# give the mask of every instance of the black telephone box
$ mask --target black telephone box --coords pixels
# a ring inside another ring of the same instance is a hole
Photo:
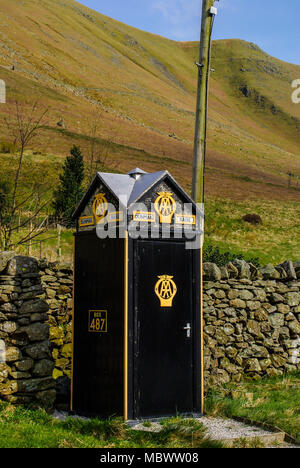
[[[201,294],[200,286],[201,254],[200,244],[203,214],[167,171],[146,173],[138,168],[125,175],[98,173],[74,214],[77,224],[74,246],[74,284],[73,349],[71,410],[78,414],[95,415],[100,417],[123,416],[125,420],[135,420],[173,416],[179,414],[188,415],[203,414],[203,370]]]

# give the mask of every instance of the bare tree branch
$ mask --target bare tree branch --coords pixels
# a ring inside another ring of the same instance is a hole
[[[4,249],[9,248],[13,245],[12,238],[13,232],[21,227],[23,227],[36,218],[47,204],[41,204],[39,191],[37,197],[36,202],[32,201],[29,208],[32,208],[35,202],[35,208],[31,217],[21,224],[15,225],[16,212],[29,201],[34,194],[34,190],[30,196],[26,195],[20,196],[19,188],[21,173],[23,165],[24,153],[29,144],[39,133],[46,123],[45,119],[49,109],[39,110],[38,101],[34,102],[32,106],[28,108],[16,101],[14,102],[14,113],[12,109],[10,114],[4,119],[7,129],[14,143],[14,147],[18,147],[18,162],[13,184],[12,195],[9,208],[6,216],[7,220],[6,225],[0,225],[1,236],[4,240]]]

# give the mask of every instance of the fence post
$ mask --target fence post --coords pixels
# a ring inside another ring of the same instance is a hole
[[[58,232],[58,237],[57,248],[57,252],[59,263],[61,260],[61,232],[62,228],[61,225],[58,224],[57,226]]]
[[[30,237],[29,241],[28,250],[28,254],[30,258],[32,255],[32,240]],[[30,224],[30,236],[33,230],[33,224],[31,219]]]

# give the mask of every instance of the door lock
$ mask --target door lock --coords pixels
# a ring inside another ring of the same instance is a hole
[[[183,328],[183,330],[186,330],[186,334],[187,338],[190,338],[191,336],[191,324],[189,323],[187,323],[186,327]]]

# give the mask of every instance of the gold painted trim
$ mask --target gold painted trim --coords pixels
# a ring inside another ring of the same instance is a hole
[[[173,194],[172,192],[168,192],[164,191],[162,192],[158,192],[158,196],[155,201],[154,204],[154,208],[156,212],[157,212],[159,216],[160,222],[161,223],[171,224],[174,213],[175,213],[177,204],[172,196]]]
[[[124,247],[124,420],[127,421],[128,419],[128,230],[125,234]]]
[[[92,207],[93,212],[96,222],[96,224],[101,223],[102,223],[107,213],[108,207],[108,203],[106,198],[105,193],[97,193],[99,194],[95,195],[94,201]],[[99,210],[99,206],[100,208],[100,213]]]
[[[201,344],[200,342],[201,350],[201,413],[204,414],[204,347],[203,334],[204,330],[203,313],[203,248],[201,248],[200,251],[200,285],[201,289],[200,294],[200,324],[201,330],[200,328]]]
[[[140,222],[144,222],[155,223],[155,212],[136,211],[135,211],[133,213],[133,221]],[[152,219],[136,219],[137,214],[138,215],[147,215],[147,216],[151,215],[152,217]]]
[[[194,215],[175,215],[175,224],[195,225],[196,223],[196,216]],[[191,218],[194,220],[192,221],[178,220],[178,218]]]
[[[70,405],[70,410],[73,411],[73,382],[74,362],[74,299],[75,287],[74,289],[75,283],[75,236],[73,236],[72,244],[73,256],[73,282],[72,303],[72,351],[71,372],[71,385],[70,400],[71,398]]]
[[[84,216],[79,218],[79,227],[83,227],[94,226],[95,222],[94,221],[94,216],[92,215],[90,216]],[[82,223],[82,221],[87,219],[91,219],[92,217],[92,222],[88,223]]]
[[[177,287],[174,281],[173,280],[173,276],[165,275],[160,275],[162,276],[158,276],[158,280],[156,284],[155,285],[155,293],[159,299],[160,301],[160,306],[163,307],[172,307],[173,301],[174,298],[177,292]]]
[[[108,333],[108,311],[106,310],[89,310],[88,313],[88,332],[91,333]],[[93,313],[105,313],[105,329],[93,330],[91,330],[91,314]]]

